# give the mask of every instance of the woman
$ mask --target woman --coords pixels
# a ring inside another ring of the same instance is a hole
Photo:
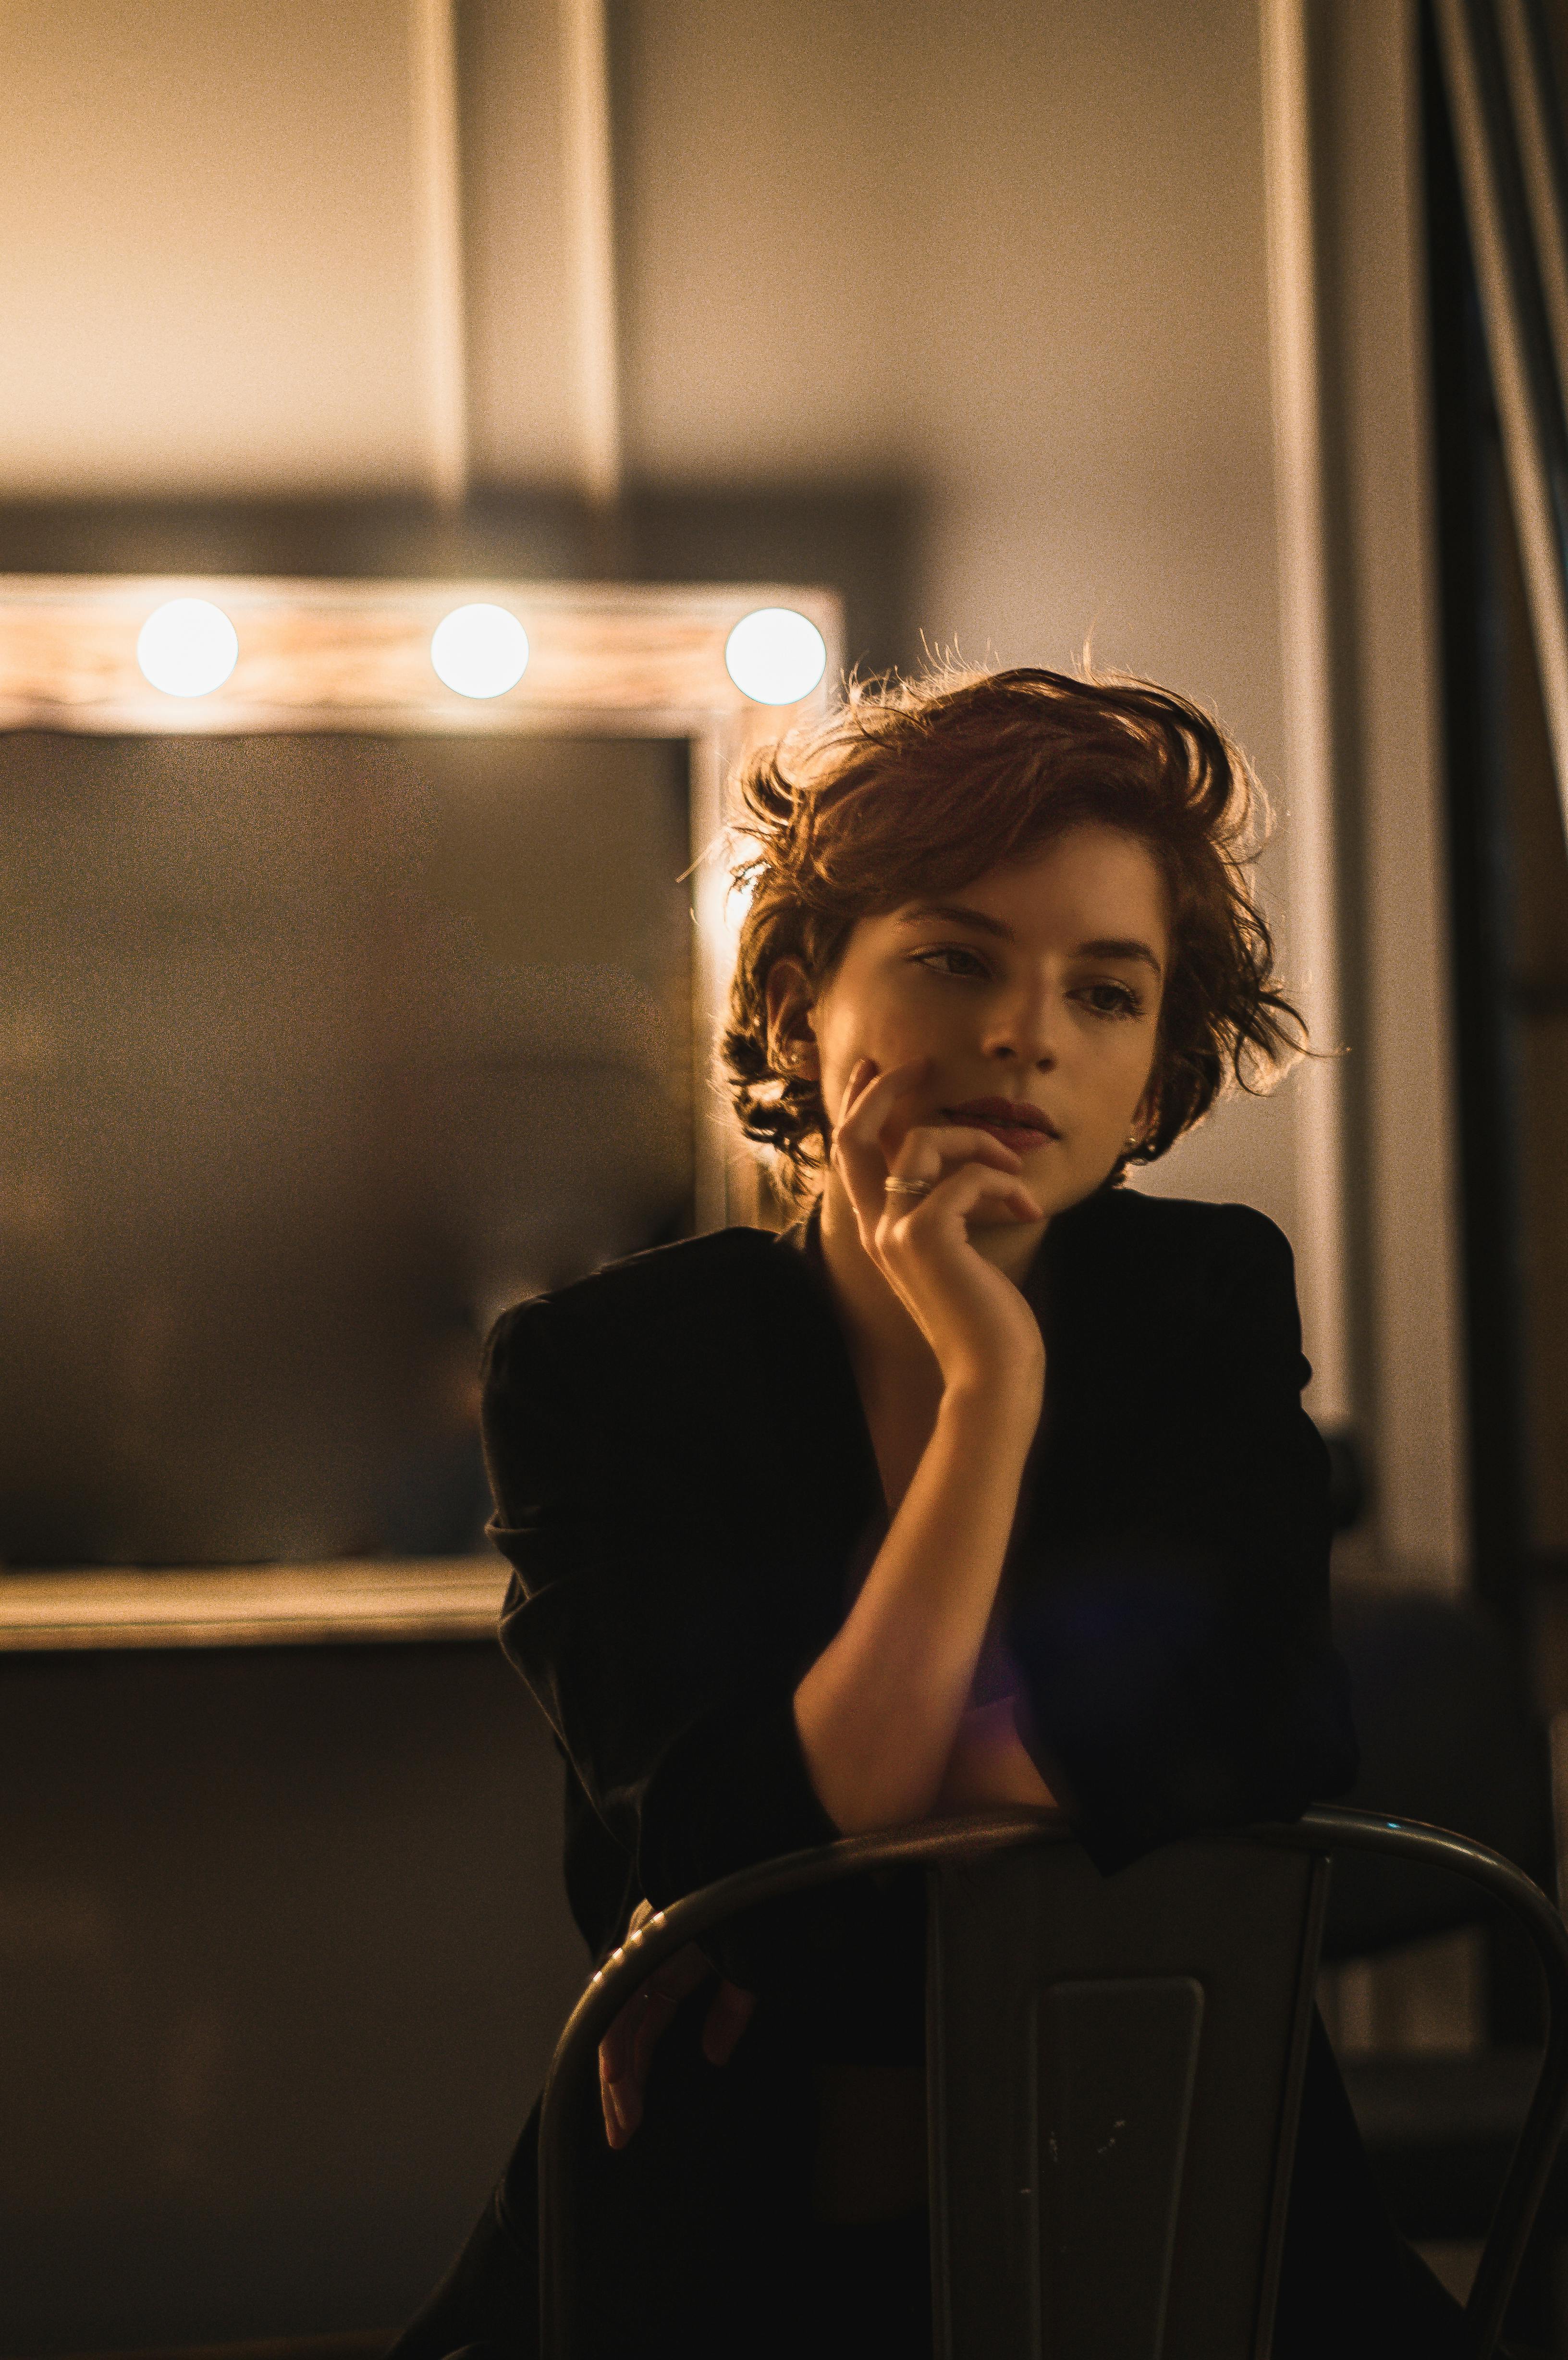
[[[1327,1639],[1327,1470],[1308,1418],[1289,1246],[1257,1212],[1138,1196],[1119,1184],[1200,1120],[1226,1083],[1254,1086],[1290,1061],[1300,1034],[1244,876],[1255,798],[1245,760],[1205,714],[1157,687],[1027,670],[860,689],[821,730],[757,757],[745,780],[747,890],[724,1054],[737,1112],[805,1216],[782,1237],[735,1229],[646,1253],[506,1314],[489,1346],[485,1421],[498,1542],[515,1565],[502,1641],[550,1718],[567,1764],[566,1881],[575,1917],[598,1957],[646,1910],[746,1863],[852,1832],[1004,1801],[1061,1806],[1105,1874],[1184,1830],[1294,1815],[1355,1774],[1343,1671]],[[768,1913],[666,1966],[604,2043],[593,2270],[576,2288],[586,2350],[930,2352],[923,2185],[921,1885],[909,1875]],[[1380,2213],[1326,2043],[1309,2074],[1275,2350],[1286,2355],[1456,2349],[1457,2312]],[[396,2349],[401,2360],[532,2338],[534,2125],[449,2282]]]

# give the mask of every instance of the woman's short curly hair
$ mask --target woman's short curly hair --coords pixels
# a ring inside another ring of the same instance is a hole
[[[1159,863],[1169,895],[1172,939],[1153,1076],[1154,1121],[1127,1161],[1149,1162],[1164,1153],[1231,1087],[1259,1091],[1305,1048],[1305,1022],[1275,983],[1271,934],[1250,891],[1246,868],[1258,847],[1262,799],[1246,757],[1207,713],[1178,694],[1134,677],[1020,668],[996,672],[940,670],[919,678],[851,683],[845,702],[821,723],[755,752],[742,771],[734,884],[746,899],[720,1053],[726,1083],[746,1136],[769,1151],[778,1181],[799,1202],[819,1185],[830,1129],[817,1083],[788,1069],[768,1025],[768,974],[786,955],[800,962],[813,995],[828,984],[856,922],[1033,856],[1074,825],[1105,824],[1142,840]]]

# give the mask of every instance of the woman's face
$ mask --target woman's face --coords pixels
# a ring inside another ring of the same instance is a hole
[[[881,1070],[924,1056],[927,1073],[898,1106],[881,1139],[890,1162],[910,1126],[981,1121],[1022,1155],[1022,1178],[1050,1217],[1093,1193],[1145,1120],[1170,945],[1165,888],[1152,855],[1139,840],[1104,825],[1079,825],[1028,862],[998,868],[954,893],[936,893],[855,924],[839,966],[806,1014],[828,1115],[836,1123],[853,1067],[866,1055]],[[1019,1101],[1033,1123],[1002,1120]],[[998,1208],[990,1219],[1016,1226],[1014,1217]]]

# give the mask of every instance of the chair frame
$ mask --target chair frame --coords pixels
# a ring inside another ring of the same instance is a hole
[[[562,2031],[546,2081],[540,2108],[539,2160],[541,2348],[546,2360],[567,2360],[571,2333],[556,2258],[563,2249],[565,2169],[572,2098],[606,2031],[637,1988],[667,1958],[745,1909],[854,1876],[897,1866],[945,1867],[1000,1851],[1073,1841],[1071,1830],[1057,1812],[1015,1809],[870,1833],[771,1860],[716,1881],[656,1913],[595,1972]],[[1525,1927],[1541,1966],[1548,1996],[1548,2033],[1535,2092],[1493,2213],[1465,2311],[1476,2360],[1492,2360],[1513,2286],[1568,2117],[1568,1929],[1552,1901],[1510,1861],[1460,1834],[1418,1822],[1325,1807],[1310,1810],[1298,1821],[1235,1830],[1236,1840],[1260,1841],[1327,1857],[1345,1849],[1370,1851],[1448,1869],[1483,1886]]]

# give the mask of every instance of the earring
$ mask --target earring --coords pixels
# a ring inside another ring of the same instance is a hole
[[[1124,1153],[1131,1153],[1139,1147],[1144,1143],[1142,1134],[1136,1131],[1128,1132],[1124,1142]]]

